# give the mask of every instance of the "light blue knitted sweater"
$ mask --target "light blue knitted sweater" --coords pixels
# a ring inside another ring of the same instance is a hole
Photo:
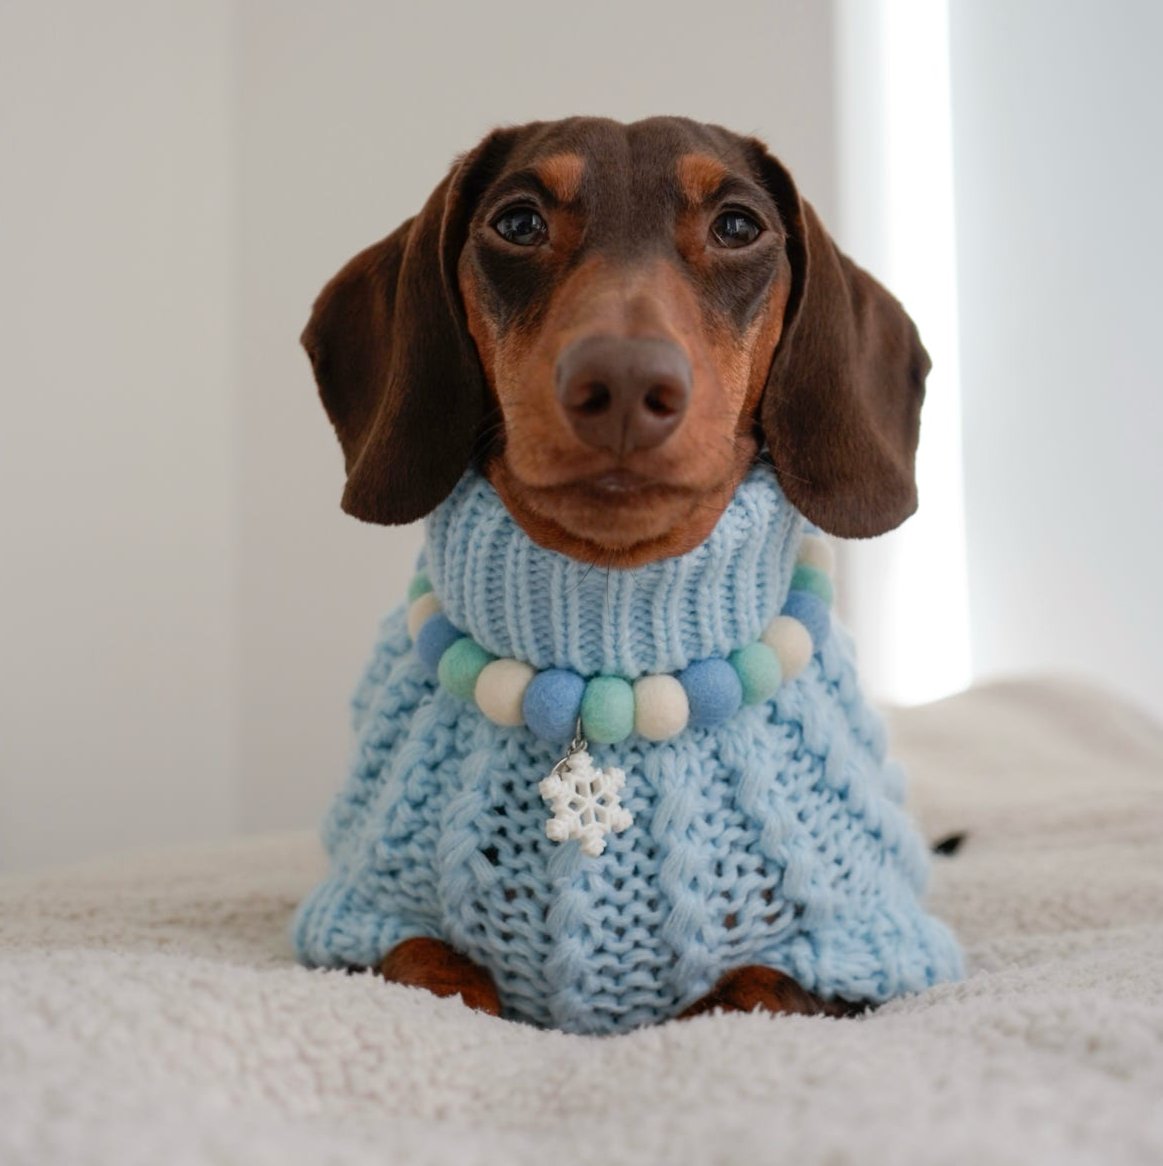
[[[615,746],[590,746],[596,764],[626,771],[622,801],[634,820],[597,858],[582,854],[576,842],[552,843],[545,835],[546,809],[537,787],[563,753],[522,727],[502,728],[436,684],[415,657],[400,609],[389,616],[353,704],[357,742],[349,780],[333,805],[323,831],[331,872],[300,906],[292,932],[298,955],[309,966],[373,966],[400,941],[413,936],[440,937],[491,972],[510,1017],[575,1032],[616,1033],[673,1016],[709,990],[726,970],[751,963],[783,969],[810,992],[875,1003],[961,975],[960,953],[950,932],[919,905],[928,863],[925,848],[900,807],[904,779],[885,756],[884,726],[859,693],[848,637],[835,625],[803,673],[764,704],[745,708],[714,729],[691,728],[658,744],[634,735]],[[671,672],[754,641],[784,603],[804,526],[767,468],[757,467],[743,483],[707,541],[688,554],[629,571],[605,572],[538,547],[519,529],[485,480],[470,472],[427,522],[426,568],[449,619],[494,654],[591,675]]]

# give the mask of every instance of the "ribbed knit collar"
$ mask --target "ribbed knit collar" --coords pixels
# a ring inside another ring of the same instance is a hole
[[[695,660],[725,654],[756,640],[786,599],[805,522],[786,499],[769,467],[755,466],[738,489],[709,537],[689,553],[629,570],[608,570],[582,563],[538,546],[522,531],[486,480],[471,470],[427,520],[426,558],[428,575],[449,619],[494,655],[527,661],[537,669],[563,666],[586,676],[609,672],[630,679],[646,673],[676,672]]]

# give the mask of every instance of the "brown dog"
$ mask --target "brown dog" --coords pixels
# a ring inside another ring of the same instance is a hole
[[[755,458],[768,457],[791,504],[823,529],[844,538],[874,536],[895,527],[915,510],[914,460],[928,359],[909,316],[882,287],[838,251],[784,168],[757,140],[682,119],[658,118],[631,124],[579,118],[497,130],[455,164],[419,214],[347,264],[320,294],[303,340],[347,463],[344,509],[367,522],[407,523],[428,513],[446,497],[470,463],[478,465],[531,539],[576,559],[623,568],[686,552],[706,538]],[[500,1005],[488,974],[439,941],[414,938],[387,955],[382,973],[495,1012]],[[688,1014],[716,1007],[842,1012],[848,1005],[819,1001],[770,968],[734,970]]]

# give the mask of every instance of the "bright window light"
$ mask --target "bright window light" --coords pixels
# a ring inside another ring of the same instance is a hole
[[[912,315],[934,362],[923,415],[918,467],[920,510],[900,531],[871,543],[845,546],[842,585],[850,593],[845,612],[858,638],[866,681],[876,697],[904,704],[935,699],[966,687],[971,677],[959,392],[952,141],[947,4],[940,0],[841,0],[838,11],[841,132],[841,243],[892,290]]]

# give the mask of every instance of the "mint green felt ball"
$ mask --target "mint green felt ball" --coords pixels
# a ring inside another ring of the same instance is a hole
[[[795,568],[789,589],[809,592],[814,594],[826,604],[830,605],[833,601],[834,591],[831,579],[822,571],[815,567],[802,563]]]
[[[409,585],[407,593],[408,602],[410,603],[417,599],[422,595],[433,591],[433,587],[427,573],[421,572],[414,576]]]
[[[623,678],[610,676],[598,676],[587,682],[580,711],[584,735],[590,740],[602,744],[615,744],[625,739],[632,732],[634,724],[634,698],[632,686]]]
[[[782,671],[779,659],[775,652],[763,642],[755,642],[731,653],[728,659],[741,681],[744,705],[755,705],[770,699],[782,683]]]
[[[442,688],[460,699],[472,699],[478,678],[483,668],[495,658],[469,637],[462,637],[449,646],[440,657],[437,675]]]

